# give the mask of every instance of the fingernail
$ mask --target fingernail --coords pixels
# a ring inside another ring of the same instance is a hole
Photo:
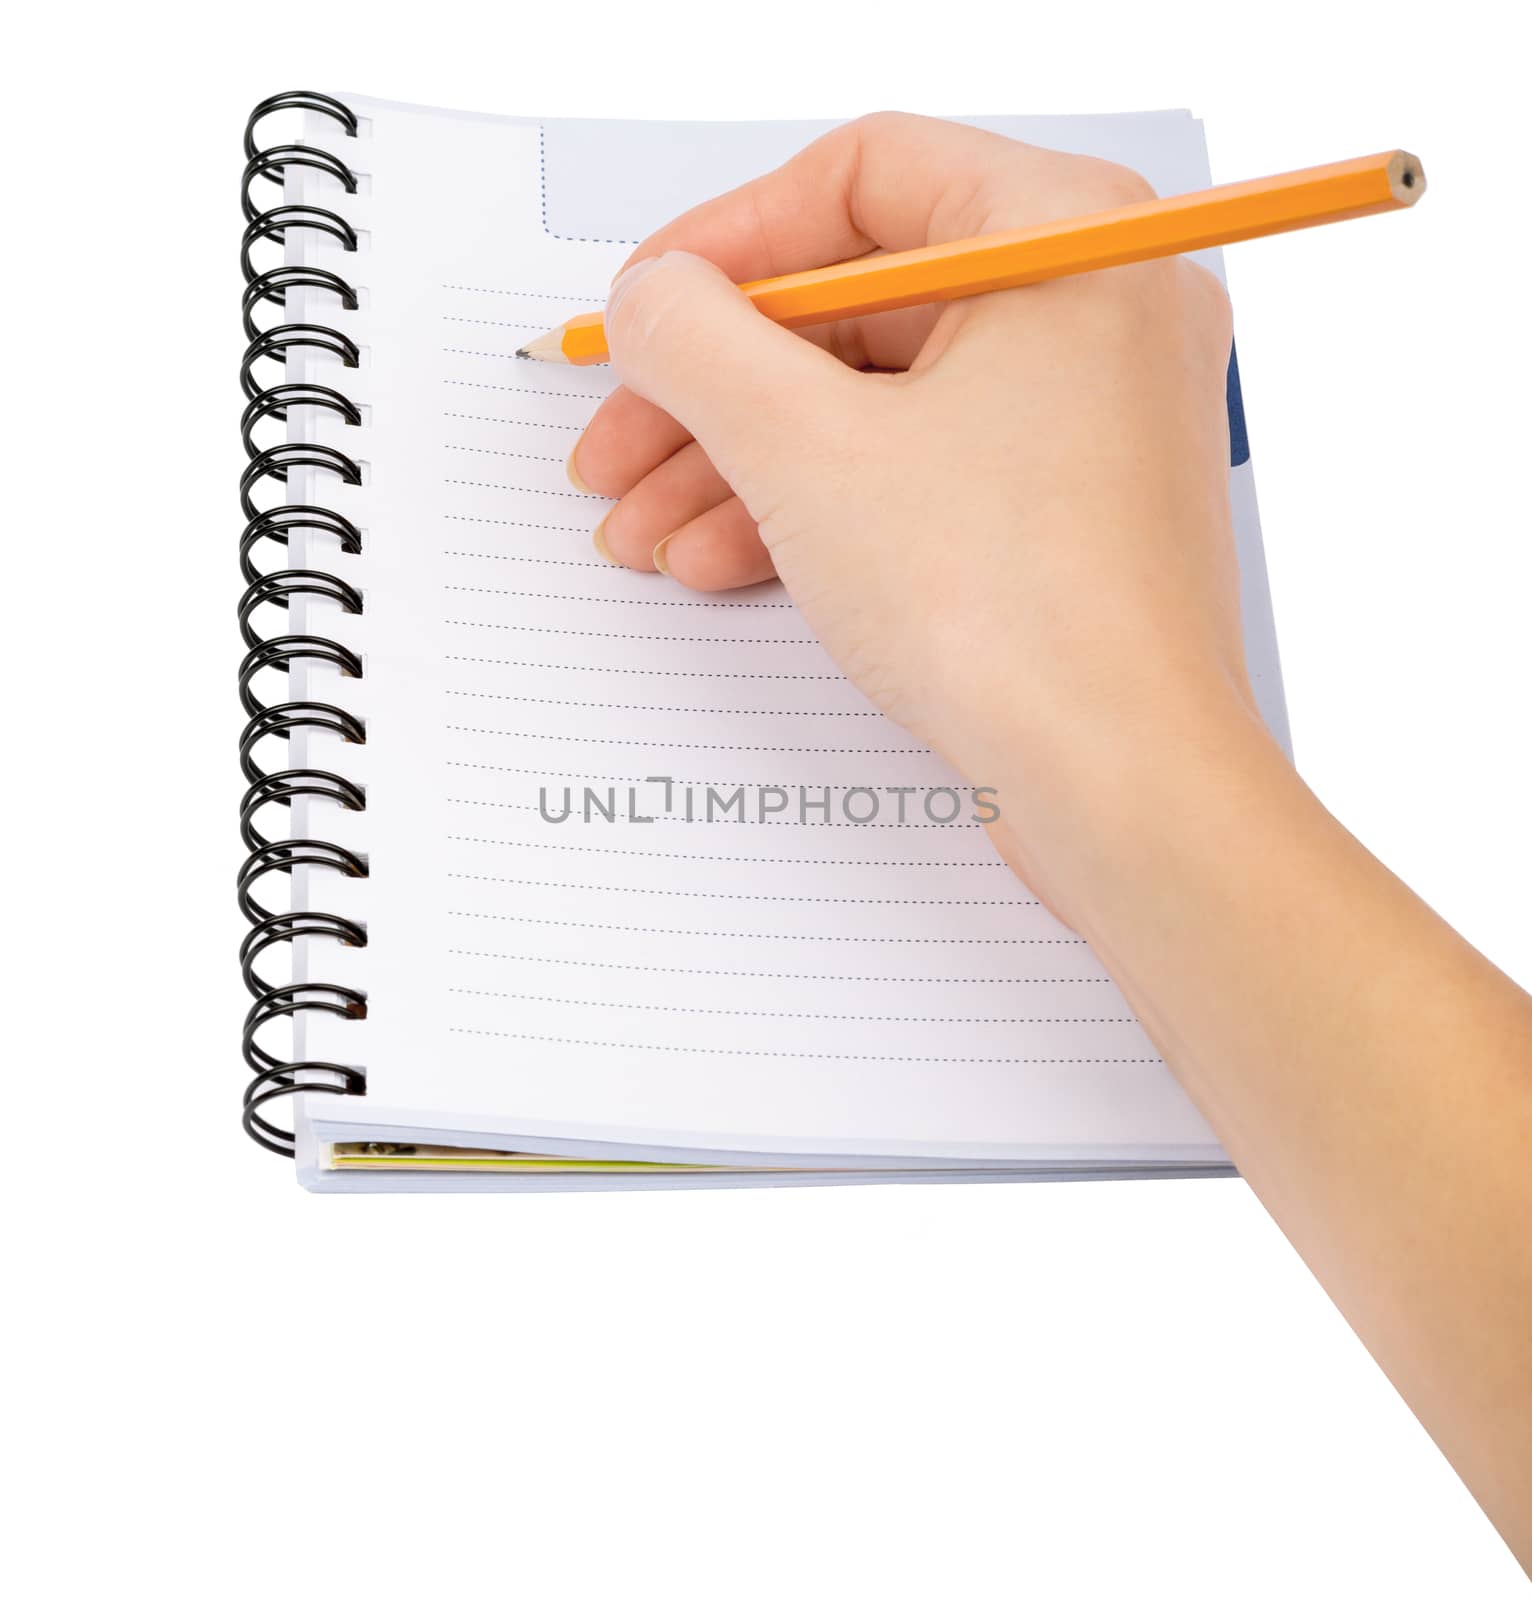
[[[666,548],[673,538],[673,533],[657,544],[652,551],[651,558],[656,570],[669,577],[670,571],[665,558]]]
[[[566,476],[574,488],[583,493],[588,493],[592,492],[579,474],[575,464],[575,456],[578,450],[578,444],[570,455],[566,463]]]
[[[607,544],[604,531],[610,512],[597,525],[593,532],[593,544],[596,551],[605,561],[618,565]]]

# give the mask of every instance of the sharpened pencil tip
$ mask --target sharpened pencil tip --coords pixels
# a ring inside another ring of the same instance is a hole
[[[524,346],[516,350],[515,355],[518,358],[530,358],[530,349]]]
[[[530,341],[515,352],[518,356],[545,362],[564,362],[566,358],[563,353],[563,330],[561,326]]]

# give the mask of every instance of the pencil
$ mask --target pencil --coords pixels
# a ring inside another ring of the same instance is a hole
[[[1364,157],[933,246],[875,256],[739,285],[760,312],[784,326],[795,327],[1019,287],[1061,277],[1412,206],[1426,190],[1421,161],[1402,150]],[[578,315],[516,351],[519,356],[574,365],[604,363],[609,355],[601,312]]]

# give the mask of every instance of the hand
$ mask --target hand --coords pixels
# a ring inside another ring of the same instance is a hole
[[[1184,261],[1154,263],[793,334],[769,324],[730,283],[1101,208],[1145,194],[1132,173],[938,122],[882,115],[830,134],[775,173],[694,211],[647,241],[608,304],[608,333],[622,383],[577,445],[571,468],[587,486],[618,499],[597,540],[613,560],[706,590],[758,582],[776,571],[833,655],[874,701],[1001,799],[995,842],[1038,893],[1087,937],[1235,1161],[1518,1551],[1532,1564],[1532,1387],[1525,1342],[1532,1315],[1532,999],[1465,945],[1324,812],[1261,728],[1244,673],[1227,494],[1227,306],[1214,280]]]
[[[1148,185],[1127,170],[935,120],[885,113],[833,131],[774,173],[696,209],[643,243],[613,290],[607,329],[622,386],[600,408],[570,459],[577,482],[618,500],[596,539],[610,559],[708,591],[780,577],[826,647],[874,703],[949,758],[974,783],[997,784],[1020,763],[1033,816],[1044,813],[1041,773],[1066,775],[1089,743],[1153,759],[1210,716],[1253,716],[1244,668],[1229,509],[1225,377],[1231,340],[1227,300],[1215,279],[1193,264],[1173,259],[791,333],[759,316],[731,283],[1086,212],[1147,197]],[[1070,915],[1072,890],[1052,836],[1017,840],[1035,887]]]

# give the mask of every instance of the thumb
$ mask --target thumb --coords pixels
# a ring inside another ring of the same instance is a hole
[[[798,468],[832,432],[823,426],[853,403],[854,375],[830,355],[764,317],[719,269],[697,255],[675,251],[638,262],[618,277],[611,290],[604,319],[614,372],[626,387],[666,411],[693,435],[718,470],[757,516],[762,508],[751,503],[756,494],[774,498],[776,473]]]

